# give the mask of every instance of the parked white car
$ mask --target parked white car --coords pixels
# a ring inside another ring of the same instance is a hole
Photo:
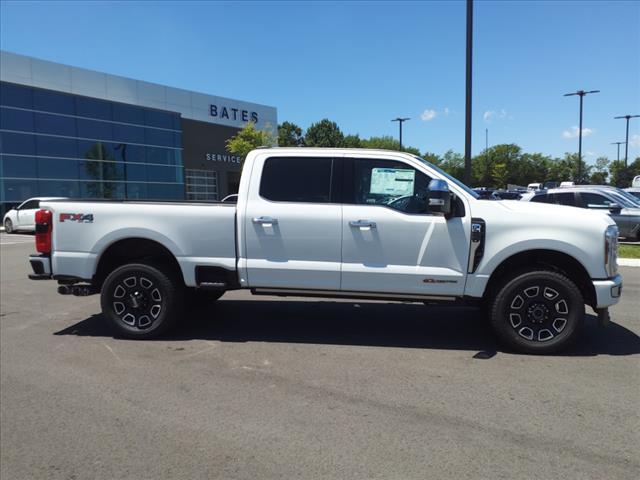
[[[11,233],[19,231],[35,231],[35,212],[39,210],[41,201],[64,199],[66,197],[35,197],[24,201],[17,207],[8,211],[3,218],[3,223],[6,233]]]
[[[236,204],[221,203],[46,201],[37,215],[36,250],[41,253],[30,257],[34,280],[57,279],[60,294],[86,295],[100,292],[103,316],[120,335],[140,339],[156,337],[185,316],[183,300],[199,290],[217,300],[227,290],[248,289],[254,294],[378,299],[455,305],[465,303],[484,308],[498,337],[517,352],[546,353],[564,348],[575,338],[585,317],[585,304],[592,306],[602,324],[608,323],[608,307],[618,302],[623,281],[617,270],[617,226],[605,213],[538,203],[480,200],[473,190],[421,158],[403,152],[357,149],[274,148],[253,150],[245,160]]]

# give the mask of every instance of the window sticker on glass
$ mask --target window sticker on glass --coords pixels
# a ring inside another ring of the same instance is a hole
[[[411,195],[414,193],[415,176],[415,170],[411,169],[375,168],[373,168],[371,173],[370,194],[375,194],[396,195],[400,196]]]

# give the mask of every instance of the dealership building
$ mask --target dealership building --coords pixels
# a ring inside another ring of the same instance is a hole
[[[0,213],[30,197],[57,196],[81,198],[214,201],[237,191],[242,159],[227,152],[224,143],[250,121],[260,129],[276,129],[278,113],[274,107],[225,98],[69,66],[2,51],[0,55]]]

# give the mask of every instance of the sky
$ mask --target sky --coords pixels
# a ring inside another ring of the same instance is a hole
[[[363,136],[398,135],[398,125],[390,120],[399,116],[412,118],[404,124],[403,143],[440,155],[450,149],[464,153],[465,83],[465,1],[383,2],[151,2],[20,2],[0,0],[0,49],[89,69],[277,107],[279,123],[288,119],[304,128],[326,117],[336,122],[345,133]],[[614,115],[640,114],[640,1],[484,1],[476,0],[474,10],[473,91],[473,154],[483,151],[487,128],[489,144],[516,143],[526,151],[558,156],[577,151],[579,98],[562,95],[580,89],[602,91],[584,98],[583,151],[588,164],[601,155],[616,158],[615,141],[625,141],[625,120],[613,120]],[[640,118],[631,121],[629,158],[640,156]]]

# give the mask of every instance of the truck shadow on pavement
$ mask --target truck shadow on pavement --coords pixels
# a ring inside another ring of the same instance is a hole
[[[223,299],[209,306],[186,311],[176,328],[158,340],[178,341],[197,339],[227,342],[267,342],[320,344],[479,351],[475,358],[490,359],[499,351],[506,351],[495,340],[486,321],[479,310],[469,307],[453,307],[425,306],[421,304],[392,304],[324,301],[315,302],[301,301],[263,301],[227,300]],[[628,355],[640,353],[640,337],[630,330],[613,322],[606,328],[599,328],[595,315],[587,314],[582,332],[571,347],[560,355],[569,356]],[[114,333],[101,313],[97,314],[54,334],[99,337],[113,337]]]

